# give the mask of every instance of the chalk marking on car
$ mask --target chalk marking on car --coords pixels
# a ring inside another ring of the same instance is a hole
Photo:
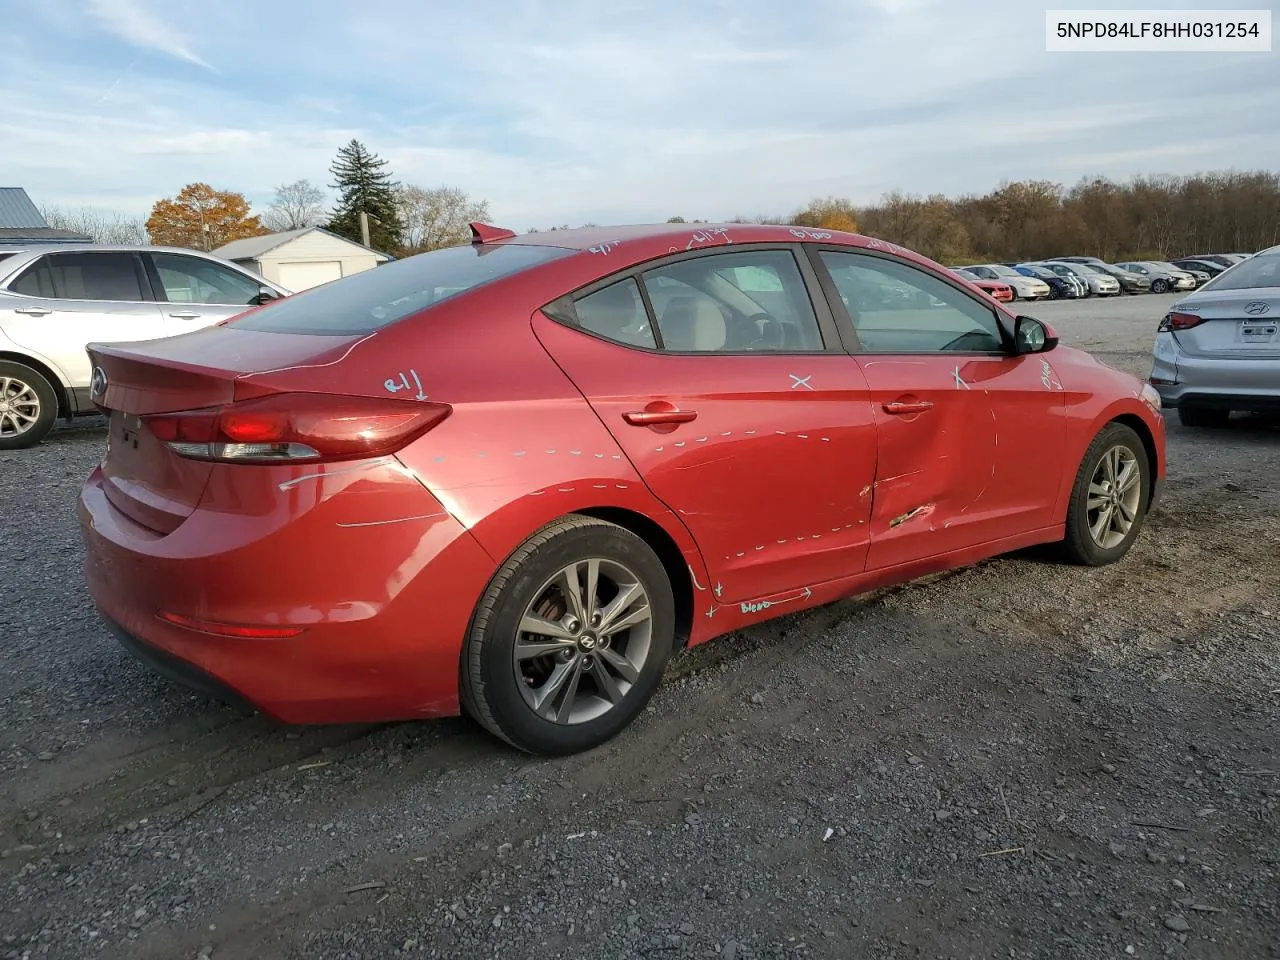
[[[700,591],[704,591],[707,589],[699,584],[696,573],[691,564],[687,564],[687,569],[688,567],[691,576],[692,582],[695,588]]]

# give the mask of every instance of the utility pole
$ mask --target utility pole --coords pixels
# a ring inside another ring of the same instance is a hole
[[[361,232],[362,242],[365,247],[370,247],[370,238],[369,219],[367,213],[363,210],[359,210],[359,219]]]

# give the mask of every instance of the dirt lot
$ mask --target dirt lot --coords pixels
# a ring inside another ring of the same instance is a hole
[[[133,958],[593,957],[929,957],[1280,957],[1280,428],[1243,421],[1223,431],[1189,432],[1172,420],[1166,496],[1129,559],[1101,571],[1062,567],[1033,552],[773,622],[675,659],[669,681],[636,727],[594,754],[550,762],[511,753],[464,721],[292,730],[185,693],[136,665],[99,627],[82,589],[73,497],[103,445],[99,424],[62,430],[36,451],[0,455],[0,517],[5,591],[0,613],[0,957]],[[1034,307],[1071,342],[1140,375],[1165,296]]]

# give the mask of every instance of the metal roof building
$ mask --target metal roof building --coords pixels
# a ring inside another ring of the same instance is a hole
[[[51,228],[23,188],[19,187],[0,187],[0,247],[92,242],[92,237],[74,231]]]

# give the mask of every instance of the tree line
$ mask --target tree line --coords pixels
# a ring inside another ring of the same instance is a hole
[[[398,258],[470,241],[469,222],[489,219],[488,201],[474,199],[455,186],[427,188],[394,180],[386,162],[354,139],[340,148],[329,170],[339,199],[332,208],[326,207],[325,191],[307,178],[276,186],[272,202],[261,215],[253,212],[245,194],[197,182],[184,186],[175,196],[158,199],[145,219],[89,208],[45,207],[42,212],[51,227],[82,232],[100,243],[162,245],[212,250],[239,239],[318,226],[360,243],[367,224],[369,245]]]
[[[1230,171],[1181,176],[1139,176],[1125,182],[1090,176],[1069,187],[1046,180],[1006,181],[984,195],[947,196],[888,193],[877,204],[861,207],[842,197],[817,198],[786,216],[735,217],[733,222],[780,223],[862,233],[897,243],[943,263],[1032,260],[1065,255],[1092,255],[1106,260],[1163,259],[1202,252],[1249,252],[1280,243],[1280,173]],[[157,200],[146,220],[95,210],[44,209],[49,226],[75,229],[105,243],[152,243],[212,250],[232,240],[319,225],[356,242],[363,242],[362,211],[372,247],[399,257],[469,242],[468,222],[490,219],[489,203],[452,186],[428,188],[396,181],[386,162],[354,139],[340,148],[330,168],[337,204],[327,208],[324,191],[306,178],[276,187],[273,201],[261,215],[254,213],[243,194],[200,183],[189,184],[174,197]],[[567,223],[546,229],[569,229]],[[667,222],[686,222],[676,215]]]

